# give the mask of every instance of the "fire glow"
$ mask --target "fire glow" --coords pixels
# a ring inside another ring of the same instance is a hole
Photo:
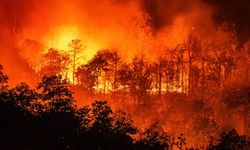
[[[113,108],[122,108],[131,113],[137,125],[142,129],[154,122],[160,122],[171,134],[184,133],[192,140],[189,144],[199,146],[208,144],[210,136],[210,122],[204,125],[202,121],[197,123],[197,118],[201,118],[207,121],[214,121],[220,125],[221,129],[234,127],[241,133],[250,134],[248,118],[249,114],[243,107],[231,110],[232,105],[225,102],[224,94],[233,89],[249,86],[250,80],[249,76],[250,44],[248,15],[235,12],[234,16],[238,15],[242,17],[228,17],[233,12],[224,12],[219,2],[206,0],[192,0],[188,3],[184,0],[171,0],[167,2],[163,0],[107,0],[103,1],[93,0],[45,0],[41,2],[34,0],[1,0],[0,5],[0,50],[1,54],[0,61],[10,78],[10,85],[14,86],[21,81],[27,82],[32,88],[45,75],[61,75],[70,82],[79,106],[90,103],[95,99],[109,100]],[[233,7],[225,4],[225,9],[229,7]],[[204,139],[199,143],[195,142]],[[224,14],[221,18],[220,13]],[[227,114],[228,118],[223,117]]]

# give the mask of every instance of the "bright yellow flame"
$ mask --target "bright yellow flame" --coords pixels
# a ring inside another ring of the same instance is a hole
[[[71,41],[73,39],[80,39],[80,34],[79,29],[75,26],[67,26],[65,27],[61,27],[54,31],[55,32],[49,35],[48,36],[46,40],[47,41],[46,45],[49,47],[58,48],[56,49],[62,50],[66,50],[68,49],[68,45]]]
[[[61,27],[54,31],[54,33],[47,35],[45,42],[48,48],[55,48],[61,51],[65,51],[65,52],[69,51],[69,43],[74,39],[80,39],[83,46],[83,54],[81,54],[83,59],[80,59],[79,62],[84,63],[88,60],[92,58],[92,57],[97,51],[101,49],[101,46],[97,43],[100,43],[94,39],[94,40],[89,38],[87,34],[85,34],[76,26],[64,26],[66,27]]]
[[[87,34],[83,34],[83,32],[79,30],[80,29],[76,26],[65,26],[59,28],[52,33],[48,35],[47,36],[45,40],[46,42],[47,48],[55,48],[63,52],[69,52],[70,48],[69,47],[69,43],[74,39],[80,39],[83,46],[83,48],[82,52],[77,55],[78,59],[76,63],[76,68],[81,65],[86,63],[89,59],[91,59],[96,52],[101,49],[101,46],[99,46],[98,42],[91,39],[87,37]],[[73,79],[73,71],[72,64],[70,64],[68,72],[68,77],[71,82]]]

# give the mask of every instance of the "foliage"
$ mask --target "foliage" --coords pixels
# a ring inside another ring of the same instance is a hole
[[[4,75],[3,69],[3,67],[1,64],[0,66],[0,90],[3,90],[7,88],[8,77],[5,73]]]
[[[245,136],[243,136],[239,135],[235,129],[225,132],[222,132],[220,136],[220,138],[217,144],[210,144],[210,147],[209,145],[208,150],[240,150],[248,150],[250,145],[250,139]]]
[[[150,127],[146,129],[146,131],[141,134],[139,139],[136,143],[138,149],[153,150],[157,149],[158,150],[166,150],[171,149],[172,145],[172,140],[171,136],[170,136],[163,130],[159,124],[155,123],[150,126]]]
[[[42,66],[39,72],[40,74],[40,76],[44,76],[61,75],[65,75],[68,68],[69,62],[70,64],[70,59],[69,55],[65,53],[61,53],[56,49],[50,48],[52,49],[49,49],[47,53],[46,53],[42,56],[42,60],[41,62]]]
[[[60,76],[59,77],[55,76],[46,77],[46,76],[42,79],[41,83],[38,84],[37,89],[37,90],[41,92],[39,95],[41,99],[42,100],[49,105],[46,106],[51,106],[51,110],[59,111],[62,109],[68,110],[67,109],[72,110],[73,100],[72,92],[69,87],[69,83],[64,79]]]
[[[102,149],[117,150],[115,149],[128,150],[140,149],[147,150],[162,150],[173,149],[175,146],[180,149],[186,148],[186,138],[181,134],[176,140],[162,128],[159,124],[155,123],[142,132],[137,129],[134,124],[131,116],[120,110],[113,111],[106,101],[96,101],[90,106],[85,106],[78,109],[75,105],[75,101],[73,97],[70,84],[60,76],[44,76],[35,89],[31,89],[26,83],[19,83],[16,87],[9,89],[7,83],[8,77],[1,71],[3,78],[2,82],[7,87],[1,89],[0,98],[0,143],[2,149],[33,149],[40,150],[44,149],[51,150],[57,149],[64,150],[68,149],[72,150],[87,149]],[[232,150],[248,150],[250,142],[248,137],[240,135],[234,130],[223,132],[217,142],[209,144],[208,150],[215,150],[219,149]],[[202,130],[203,135],[213,132],[215,126],[217,126],[216,122],[212,119],[204,117],[197,121],[197,130]],[[138,68],[146,65],[139,65],[135,68]],[[204,127],[209,130],[203,132]],[[242,96],[236,96],[236,98],[242,98]]]

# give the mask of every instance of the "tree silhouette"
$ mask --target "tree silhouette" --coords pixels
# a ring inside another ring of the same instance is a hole
[[[36,102],[38,98],[38,96],[35,90],[30,89],[30,87],[25,83],[20,83],[14,88],[9,91],[9,93],[12,97],[11,96],[11,101],[19,107],[21,108],[19,109],[24,109],[23,111],[35,112],[36,106],[35,107],[34,102]]]
[[[96,87],[98,75],[95,70],[90,64],[85,64],[87,65],[82,65],[78,67],[76,72],[76,76],[78,83],[79,86],[87,91],[94,92],[94,88]]]
[[[77,70],[76,75],[79,81],[80,86],[90,91],[91,91],[95,88],[98,92],[100,88],[103,94],[104,92],[104,94],[113,90],[114,92],[117,87],[117,72],[120,62],[120,58],[116,51],[112,51],[107,49],[108,50],[102,50],[98,51],[88,63],[84,65],[81,65]]]
[[[147,63],[143,57],[135,57],[133,60],[131,68],[131,78],[129,78],[130,81],[128,86],[131,94],[132,94],[132,96],[136,97],[138,101],[138,104],[142,104],[146,102],[141,100],[145,100],[146,96],[147,96],[148,92],[151,88],[152,82],[152,74],[151,66]]]
[[[43,102],[43,111],[39,115],[36,121],[37,130],[38,134],[42,134],[41,136],[47,140],[44,140],[45,144],[42,144],[44,149],[69,149],[73,148],[72,140],[76,139],[78,133],[81,127],[81,118],[77,115],[77,111],[74,105],[74,101],[71,90],[70,90],[68,82],[60,76],[52,76],[50,77],[44,77],[37,87],[38,92],[38,96]],[[45,131],[43,132],[41,133],[41,131]]]
[[[28,142],[30,138],[29,136],[31,135],[30,129],[31,129],[30,123],[32,119],[32,116],[28,108],[29,108],[31,100],[34,98],[32,92],[30,92],[29,87],[24,84],[19,85],[16,87],[12,89],[7,89],[8,85],[6,84],[7,82],[8,77],[2,72],[2,65],[1,68],[1,74],[0,72],[1,79],[1,83],[2,87],[0,90],[0,129],[1,134],[0,137],[1,148],[6,149],[21,149],[30,145],[29,144]]]
[[[117,71],[121,61],[119,56],[115,50],[103,49],[105,50],[102,50],[98,51],[88,63],[87,66],[93,70],[95,76],[97,76],[96,87],[97,91],[99,91],[100,86],[102,87],[101,89],[104,94],[106,94],[106,93],[116,89],[117,87]]]
[[[106,133],[104,132],[109,132],[110,129],[111,131],[112,123],[112,119],[111,114],[113,113],[111,109],[107,104],[107,102],[103,101],[96,101],[96,102],[92,104],[92,113],[94,122],[93,123],[93,127],[97,132],[101,132]]]
[[[195,33],[190,33],[187,38],[184,44],[184,51],[186,51],[188,57],[187,61],[188,65],[188,93],[192,93],[193,91],[193,83],[195,79],[195,77],[193,77],[193,73],[194,63],[199,55],[199,53],[201,49],[201,47],[199,39],[193,34]]]
[[[130,150],[134,149],[133,141],[134,143],[134,141],[132,137],[137,134],[138,131],[136,127],[134,125],[131,116],[128,115],[124,112],[120,110],[117,110],[112,117],[113,118],[112,127],[112,140],[117,142],[113,144],[116,150],[117,149]]]
[[[47,53],[45,53],[42,57],[42,66],[39,72],[40,74],[40,76],[44,76],[63,75],[67,78],[67,76],[68,66],[70,62],[70,58],[69,58],[68,54],[64,54],[59,52],[58,50],[52,48],[50,49],[49,49]]]
[[[248,150],[250,145],[250,142],[248,137],[239,135],[235,129],[229,131],[221,133],[220,138],[217,144],[210,144],[208,148],[208,150],[240,150]]]
[[[38,84],[37,89],[39,92],[40,99],[44,101],[44,102],[49,108],[49,110],[56,111],[60,111],[71,110],[73,106],[73,100],[72,91],[70,90],[69,83],[64,78],[63,80],[61,76],[52,76],[48,77],[44,76],[41,82],[41,83]]]
[[[7,87],[8,80],[8,76],[7,75],[3,73],[3,67],[4,66],[0,65],[0,90],[5,90],[8,86]]]
[[[96,90],[99,92],[100,85],[104,85],[103,88],[104,93],[106,91],[105,86],[106,82],[104,81],[103,83],[99,81],[101,80],[99,79],[105,80],[105,77],[102,76],[102,73],[104,73],[109,70],[108,65],[108,63],[106,58],[105,58],[103,53],[101,52],[103,51],[98,51],[89,62],[90,67],[93,69],[94,69],[95,75],[97,75],[96,82]]]
[[[77,65],[77,62],[80,58],[79,54],[83,51],[84,47],[81,43],[81,40],[79,39],[73,39],[69,45],[70,50],[71,54],[72,62],[72,77],[73,81],[72,80],[73,85],[75,82],[75,73]]]
[[[140,135],[140,139],[136,142],[136,147],[137,149],[152,150],[156,150],[154,149],[161,150],[166,150],[171,149],[172,145],[172,140],[171,136],[168,135],[159,125],[160,124],[154,123],[148,128],[147,128],[145,132],[144,132]]]
[[[132,83],[131,82],[132,75],[132,71],[129,65],[124,63],[124,65],[123,63],[117,72],[117,80],[118,86],[122,87],[123,89],[123,91],[122,91],[124,94],[129,92],[129,87]]]
[[[152,67],[152,72],[153,76],[155,76],[154,82],[155,86],[158,91],[158,95],[161,96],[162,92],[164,86],[162,85],[165,85],[165,91],[167,91],[171,90],[171,86],[170,88],[169,85],[173,85],[175,73],[174,67],[174,63],[169,60],[165,57],[159,57],[158,60],[155,61]]]
[[[120,134],[125,134],[132,135],[137,133],[137,130],[133,123],[132,117],[131,116],[126,114],[124,111],[119,110],[115,112],[113,116],[113,129],[115,133]]]

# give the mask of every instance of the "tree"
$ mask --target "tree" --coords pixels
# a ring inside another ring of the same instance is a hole
[[[7,86],[7,81],[8,77],[1,70],[0,73],[0,82],[2,86],[0,90],[0,123],[1,121],[0,128],[0,133],[1,131],[0,140],[1,148],[6,149],[21,149],[30,145],[27,141],[31,140],[30,139],[31,133],[31,123],[33,118],[32,115],[31,110],[32,112],[31,107],[30,108],[32,102],[35,98],[35,92],[29,89],[29,88],[26,84],[22,83],[11,89],[7,89],[8,85]],[[1,68],[2,70],[2,65]]]
[[[115,149],[123,149],[125,150],[134,149],[133,143],[134,141],[133,136],[135,136],[136,135],[138,130],[137,129],[134,125],[133,121],[131,116],[120,110],[118,110],[113,114],[112,119],[113,117],[112,126],[112,137],[113,141],[117,141],[115,145],[114,143]]]
[[[40,76],[44,76],[63,75],[67,78],[67,76],[68,66],[70,62],[70,59],[68,55],[69,54],[61,53],[56,49],[50,48],[47,53],[45,53],[42,57],[42,66],[40,70]]]
[[[98,74],[96,72],[95,68],[92,67],[92,65],[88,64],[84,65],[82,65],[78,67],[76,72],[76,76],[78,83],[79,86],[88,91],[89,91],[93,92],[95,87],[97,86],[97,82]]]
[[[77,63],[80,58],[79,54],[83,51],[84,47],[81,43],[81,40],[77,39],[73,39],[69,45],[70,50],[71,54],[72,62],[72,81],[73,79],[72,83],[75,84],[75,73],[77,65]]]
[[[100,84],[100,79],[104,79],[105,81],[105,79],[106,78],[102,75],[103,72],[107,72],[109,68],[108,69],[108,64],[107,60],[104,56],[102,52],[103,51],[98,51],[89,62],[90,63],[88,63],[91,68],[92,68],[94,72],[93,73],[97,76],[96,81],[96,89],[98,92],[101,84],[102,86],[102,81]],[[106,83],[104,80],[103,85],[104,85],[103,87],[104,93],[106,89],[105,85]]]
[[[209,79],[214,81],[215,82],[219,83],[220,86],[221,84],[223,88],[225,88],[225,84],[226,78],[227,80],[230,73],[231,73],[235,66],[234,59],[230,55],[228,56],[224,53],[217,54],[217,52],[216,51],[215,57],[210,59],[209,62],[209,70],[210,74],[209,75]]]
[[[210,41],[209,48],[212,53],[210,55],[209,53],[208,68],[209,75],[208,80],[213,81],[216,86],[223,89],[226,88],[226,81],[232,77],[230,76],[232,72],[236,67],[235,59],[236,53],[236,48],[238,44],[238,42],[236,34],[236,30],[234,26],[226,23],[223,23],[219,28],[214,39]]]
[[[121,59],[118,53],[117,54],[117,50],[104,50],[104,56],[106,57],[108,64],[108,72],[106,72],[106,77],[109,82],[111,82],[112,87],[111,88],[114,92],[118,88],[117,81],[117,72],[120,67],[122,63]]]
[[[15,98],[15,95],[9,94],[7,91],[5,94],[1,93],[0,102],[0,120],[1,124],[0,125],[0,133],[1,131],[0,140],[1,148],[6,149],[21,149],[30,144],[26,142],[30,140],[29,136],[31,135],[30,128],[31,128],[29,123],[30,123],[31,118],[27,111],[23,111],[22,107],[16,105],[12,100],[12,98]]]
[[[0,63],[0,91],[7,89],[8,85],[7,87],[8,80],[8,76],[3,72],[3,67]]]
[[[131,85],[132,71],[130,65],[123,63],[117,72],[117,83],[119,87],[122,87],[123,91],[122,90],[123,94],[124,94],[128,92],[129,92],[129,85]]]
[[[218,141],[219,142],[215,144],[211,143],[210,144],[208,148],[208,150],[248,150],[250,146],[250,142],[249,138],[245,136],[239,135],[235,129],[225,132],[222,132]]]
[[[35,142],[42,144],[38,146],[42,149],[72,149],[75,138],[76,139],[82,124],[82,119],[79,115],[74,104],[74,100],[72,95],[72,91],[70,89],[69,84],[66,79],[64,79],[60,76],[52,76],[48,77],[44,76],[42,80],[37,86],[38,96],[39,100],[42,101],[41,111],[39,111],[35,121],[35,127],[37,128],[36,133],[38,137],[35,137]],[[46,138],[40,142],[44,142],[44,144],[40,143],[39,139],[40,138]]]
[[[159,58],[159,60],[153,64],[153,68],[152,66],[153,72],[153,76],[155,76],[155,79],[153,80],[157,81],[153,83],[157,84],[154,86],[157,88],[159,97],[161,97],[162,91],[162,84],[165,70],[166,66],[165,68],[167,62],[166,61],[165,59],[161,58]]]
[[[192,34],[194,33],[190,33],[188,36],[188,37],[185,43],[184,44],[184,51],[186,51],[188,59],[187,58],[188,66],[188,92],[189,94],[193,92],[193,83],[195,79],[195,77],[193,77],[193,73],[194,63],[196,60],[199,54],[199,52],[201,49],[200,41],[199,41],[197,37]]]
[[[170,56],[168,56],[170,60],[168,67],[169,72],[167,76],[168,76],[168,82],[170,82],[170,84],[175,84],[176,90],[180,89],[181,86],[181,92],[187,92],[185,85],[186,84],[184,79],[184,75],[187,73],[185,65],[186,61],[185,58],[184,60],[186,53],[185,55],[186,48],[185,50],[185,45],[178,44],[173,50],[170,50]],[[174,79],[175,81],[177,83],[174,83]],[[181,85],[180,83],[181,81]]]
[[[113,118],[113,129],[115,133],[116,134],[129,135],[133,135],[137,133],[137,128],[134,126],[133,121],[131,116],[126,114],[124,111],[118,110],[114,113],[114,114],[112,118]]]
[[[92,112],[94,122],[93,123],[93,128],[96,132],[97,130],[97,134],[100,133],[102,134],[109,133],[111,129],[112,125],[112,119],[111,114],[113,113],[111,108],[108,106],[106,101],[96,101],[96,102],[92,104]]]
[[[30,89],[30,87],[25,83],[20,83],[14,88],[9,91],[9,93],[11,96],[11,101],[15,104],[21,109],[23,109],[23,111],[35,113],[37,111],[36,104],[38,97],[38,96],[35,90]]]
[[[132,62],[131,66],[131,70],[129,72],[130,74],[128,79],[129,81],[127,82],[128,84],[129,91],[132,96],[135,97],[139,104],[146,102],[141,100],[145,100],[146,97],[149,91],[150,89],[151,91],[152,79],[152,69],[151,65],[147,62],[146,62],[144,57],[135,57]]]
[[[168,135],[159,125],[159,124],[154,123],[148,128],[147,128],[145,132],[141,133],[140,138],[140,139],[136,141],[136,147],[137,149],[152,150],[168,150],[172,148],[172,140],[171,136]]]
[[[38,84],[37,89],[39,92],[39,96],[42,101],[48,106],[48,111],[71,111],[73,108],[73,100],[72,91],[70,90],[69,83],[64,78],[63,80],[61,76],[52,76],[48,77],[46,76],[42,79],[41,83]]]
[[[101,50],[97,52],[89,62],[88,65],[94,72],[92,73],[95,74],[97,77],[96,86],[97,92],[99,89],[99,85],[102,85],[104,95],[106,92],[113,91],[111,90],[115,91],[117,87],[117,74],[119,66],[121,62],[120,57],[116,51],[115,50],[111,50],[107,49],[105,50]],[[101,84],[100,82],[101,80]]]
[[[86,106],[79,108],[76,113],[76,115],[80,120],[81,124],[81,128],[82,126],[83,130],[88,130],[86,129],[90,128],[92,122],[91,113],[90,115],[91,109],[91,108],[87,106]]]
[[[173,60],[171,60],[166,56],[162,56],[164,57],[159,57],[157,61],[155,61],[152,67],[152,72],[151,72],[153,76],[155,76],[153,80],[156,85],[157,90],[158,92],[158,94],[160,97],[163,89],[161,88],[165,87],[165,91],[173,91],[174,80],[177,75],[175,74],[177,73],[175,69]]]
[[[96,102],[92,104],[92,108],[90,113],[92,117],[92,122],[88,139],[92,145],[91,147],[94,149],[112,149],[113,143],[115,143],[114,139],[112,139],[112,122],[113,120],[111,116],[113,112],[112,111],[110,107],[107,103],[106,101],[96,101]],[[94,143],[92,142],[95,141]]]

